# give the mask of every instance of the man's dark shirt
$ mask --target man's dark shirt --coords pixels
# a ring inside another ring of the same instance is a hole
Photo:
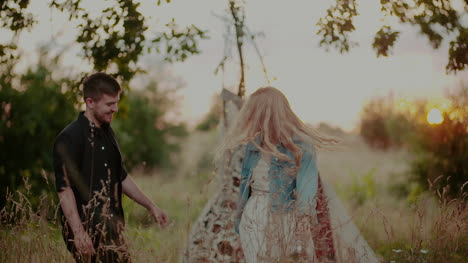
[[[121,232],[124,221],[124,216],[121,202],[122,190],[122,181],[126,178],[127,173],[122,161],[121,153],[112,128],[108,125],[101,125],[101,129],[97,127],[85,117],[82,111],[76,120],[67,126],[58,136],[54,145],[53,156],[57,192],[63,191],[65,187],[70,187],[74,194],[79,215],[86,231],[103,242],[101,230],[107,232],[105,240]],[[62,222],[64,238],[70,240],[73,236],[60,208],[62,216]]]

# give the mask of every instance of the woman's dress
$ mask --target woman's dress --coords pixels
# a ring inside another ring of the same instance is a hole
[[[242,246],[245,258],[248,263],[259,262],[272,262],[285,261],[292,258],[297,250],[299,245],[294,235],[296,225],[295,222],[294,212],[271,212],[269,177],[269,165],[270,161],[261,157],[253,172],[250,183],[251,189],[251,195],[248,200],[243,212],[239,227],[239,232]],[[310,239],[307,246],[309,253],[313,253],[313,241]]]

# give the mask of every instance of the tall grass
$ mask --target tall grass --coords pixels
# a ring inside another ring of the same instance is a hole
[[[22,190],[14,192],[7,192],[7,204],[0,212],[0,262],[68,262],[72,260],[71,256],[67,253],[56,218],[56,214],[49,218],[50,211],[56,210],[53,206],[53,201],[48,200],[50,195],[44,194],[39,198],[40,202],[38,208],[33,208],[29,200],[33,198],[30,193],[27,180],[24,181],[25,186]]]
[[[319,157],[319,168],[323,177],[332,184],[363,234],[376,252],[382,256],[385,262],[464,262],[468,253],[468,247],[465,240],[468,235],[468,213],[466,195],[451,200],[447,195],[447,189],[435,189],[431,188],[429,192],[422,192],[420,187],[409,179],[409,161],[413,158],[406,150],[378,151],[370,149],[359,137],[347,136],[345,140],[345,145],[340,152],[324,152]]]
[[[319,165],[321,176],[333,186],[371,246],[386,262],[463,262],[468,254],[466,239],[468,235],[468,212],[465,196],[449,200],[444,194],[443,189],[439,189],[439,196],[429,193],[420,192],[407,181],[408,161],[412,158],[406,151],[392,151],[384,152],[372,151],[357,137],[349,135],[346,139],[346,147],[337,151],[324,152],[319,154]],[[157,171],[148,174],[135,171],[131,174],[144,192],[159,206],[168,212],[172,222],[168,228],[160,229],[151,221],[145,209],[125,197],[123,203],[126,222],[125,236],[134,262],[177,262],[185,246],[192,222],[196,219],[206,201],[211,197],[217,185],[210,161],[215,139],[215,133],[197,133],[188,138],[184,146],[184,150],[178,158],[176,168],[170,171]],[[50,194],[43,196],[38,209],[33,209],[28,200],[28,192],[26,187],[24,190],[10,193],[8,197],[9,205],[0,212],[0,262],[72,262],[72,258],[66,249],[61,236],[61,230],[56,218],[57,203],[51,202]]]

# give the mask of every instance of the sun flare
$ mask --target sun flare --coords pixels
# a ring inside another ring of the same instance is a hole
[[[442,123],[444,119],[442,115],[442,113],[439,109],[435,108],[432,108],[427,115],[427,120],[429,124],[438,124]]]

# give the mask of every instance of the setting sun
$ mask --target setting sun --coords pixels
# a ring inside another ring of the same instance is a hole
[[[440,110],[436,108],[432,108],[434,109],[431,109],[427,116],[427,119],[428,123],[433,124],[438,124],[442,123],[444,119],[443,118],[442,114]]]

